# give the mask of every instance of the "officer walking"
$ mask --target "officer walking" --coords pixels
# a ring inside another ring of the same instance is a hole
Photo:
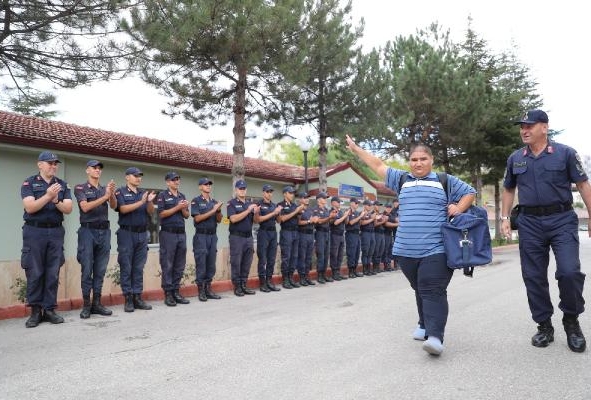
[[[294,201],[294,197],[295,189],[291,186],[285,186],[283,189],[284,200],[278,204],[281,209],[278,219],[281,225],[280,238],[281,260],[282,286],[287,289],[300,288],[299,284],[293,280],[292,274],[294,273],[298,259],[298,248],[299,244],[298,225],[298,216],[304,209],[304,205],[300,204],[299,207]]]
[[[186,255],[187,251],[185,227],[185,221],[189,216],[189,204],[184,194],[179,191],[181,176],[172,170],[165,175],[167,189],[159,193],[157,197],[158,213],[160,221],[159,242],[159,248],[161,271],[161,285],[165,295],[164,303],[168,306],[176,306],[176,304],[187,304],[191,302],[180,294],[180,287],[186,264]]]
[[[363,274],[356,271],[360,255],[360,221],[365,215],[365,210],[358,210],[359,202],[358,198],[350,198],[350,207],[348,211],[348,219],[346,224],[345,233],[347,264],[349,272],[349,278],[355,278],[363,276]]]
[[[87,182],[75,186],[75,195],[80,213],[80,227],[78,231],[78,238],[77,259],[81,266],[81,286],[83,301],[83,306],[79,317],[86,320],[92,314],[97,314],[105,316],[112,315],[112,311],[101,305],[101,296],[104,279],[110,255],[111,243],[111,233],[108,212],[108,206],[115,210],[116,204],[115,192],[116,186],[112,179],[106,187],[101,185],[99,181],[103,170],[103,163],[97,160],[89,160],[86,165]],[[90,298],[91,290],[93,295],[92,304]]]
[[[558,283],[560,301],[558,307],[563,313],[562,321],[569,348],[575,352],[585,352],[586,342],[577,317],[584,311],[583,291],[585,276],[580,267],[578,231],[578,218],[572,207],[573,199],[570,184],[575,183],[588,211],[591,212],[591,187],[579,156],[571,147],[552,141],[548,138],[548,116],[543,110],[531,110],[519,121],[521,138],[525,146],[511,154],[508,158],[502,197],[502,229],[507,238],[511,237],[509,218],[515,195],[515,189],[518,188],[519,215],[517,219],[522,273],[532,318],[538,325],[538,329],[531,342],[534,347],[547,347],[554,339],[554,330],[551,320],[553,312],[548,280],[549,250],[551,246],[556,262],[555,278]]]
[[[198,181],[199,189],[201,193],[191,201],[191,215],[193,219],[195,230],[195,234],[193,238],[193,250],[196,268],[196,284],[198,288],[199,300],[204,302],[210,299],[221,299],[221,297],[212,291],[211,284],[216,272],[217,244],[218,239],[217,234],[217,226],[222,220],[223,216],[221,208],[223,203],[215,200],[211,196],[213,181],[207,177],[203,177]]]
[[[309,277],[309,273],[311,268],[312,258],[312,254],[314,250],[314,231],[313,224],[317,221],[317,217],[314,217],[312,210],[309,206],[309,201],[310,195],[306,192],[298,192],[299,205],[304,207],[302,212],[298,216],[298,230],[299,240],[297,267],[299,277],[301,286],[305,286],[316,285]]]
[[[330,222],[330,265],[333,279],[337,281],[348,278],[345,276],[341,276],[340,271],[343,259],[344,251],[344,236],[345,228],[348,216],[348,212],[341,211],[341,201],[339,197],[335,196],[331,198],[331,211],[335,212],[334,217]]]
[[[277,241],[276,218],[281,211],[281,207],[272,202],[273,188],[270,184],[264,184],[262,188],[263,194],[263,200],[259,202],[259,213],[255,215],[254,222],[259,224],[259,228],[257,234],[257,251],[258,263],[257,267],[261,292],[279,291],[280,289],[273,284],[272,279],[274,272],[278,242]]]
[[[126,185],[116,190],[117,208],[119,215],[117,235],[118,253],[118,262],[120,266],[120,278],[122,291],[125,298],[124,312],[132,312],[136,309],[151,310],[152,306],[144,302],[141,296],[143,289],[143,272],[148,252],[148,235],[147,228],[150,216],[154,213],[154,205],[153,201],[156,196],[154,192],[140,189],[143,173],[138,167],[129,167],[125,172]]]
[[[382,206],[382,203],[376,200],[373,204],[374,208],[375,221],[374,222],[374,234],[375,246],[373,254],[373,273],[376,274],[381,272],[380,268],[380,264],[382,260],[385,245],[384,230],[384,226],[386,219],[379,207]]]
[[[370,265],[371,264],[375,247],[374,224],[376,217],[373,211],[373,201],[366,199],[363,203],[365,214],[360,222],[361,238],[361,254],[363,270],[363,274],[368,276],[374,274],[371,270]]]
[[[328,264],[330,251],[329,244],[329,225],[330,221],[337,213],[326,208],[326,204],[328,196],[325,192],[319,192],[316,196],[317,205],[313,209],[313,216],[317,218],[315,225],[315,243],[317,262],[318,283],[323,284],[327,282],[333,282],[333,280],[330,276],[326,275],[326,271]]]
[[[254,245],[252,235],[252,228],[254,215],[259,212],[259,207],[256,203],[246,200],[247,183],[243,180],[237,180],[235,184],[235,189],[236,197],[230,200],[227,204],[227,211],[230,222],[229,233],[230,258],[231,270],[231,279],[234,285],[234,294],[237,296],[254,295],[255,291],[248,288],[246,285],[253,258],[254,250]]]
[[[57,169],[60,162],[58,156],[48,151],[44,151],[39,155],[37,164],[39,173],[26,179],[21,186],[21,196],[24,208],[23,244],[21,262],[21,266],[25,271],[27,282],[27,302],[31,309],[31,315],[25,324],[27,328],[37,327],[42,320],[48,321],[54,324],[63,323],[64,319],[54,311],[57,305],[57,295],[60,267],[64,264],[65,260],[63,249],[65,230],[62,226],[63,215],[71,213],[72,209],[71,192],[66,182],[56,176]]]

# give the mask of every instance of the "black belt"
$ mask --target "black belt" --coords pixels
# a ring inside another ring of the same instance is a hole
[[[105,221],[101,222],[85,222],[81,223],[81,227],[85,228],[94,229],[105,230],[110,228],[110,224],[109,221]]]
[[[296,231],[298,228],[295,226],[282,226],[281,229],[287,231]]]
[[[214,229],[195,229],[195,232],[198,234],[214,235],[216,234],[216,230]]]
[[[305,234],[313,234],[314,232],[314,230],[312,229],[299,229],[299,232]]]
[[[252,237],[252,232],[245,232],[233,231],[235,232],[230,232],[230,235],[232,235],[247,238]]]
[[[317,227],[316,226],[316,231],[319,232],[328,232],[329,230],[329,228]]]
[[[265,231],[269,231],[276,232],[276,230],[275,226],[269,227],[265,227],[261,226],[260,225],[259,230]]]
[[[520,206],[520,211],[527,215],[540,216],[546,216],[562,212],[569,211],[573,209],[572,204],[568,203],[563,204],[559,204],[546,206],[532,206],[534,207],[526,206]]]
[[[343,235],[344,231],[333,231],[335,230],[331,231],[331,235]]]
[[[359,230],[346,230],[346,234],[359,234]]]
[[[134,226],[124,225],[120,225],[120,229],[121,229],[132,232],[139,233],[148,231],[146,226]]]
[[[183,227],[171,227],[161,226],[160,230],[165,232],[179,234],[184,234],[185,232],[185,228]]]
[[[26,221],[25,221],[26,226],[27,225],[32,226],[40,228],[54,228],[61,227],[63,223],[59,222],[52,223],[48,222]]]

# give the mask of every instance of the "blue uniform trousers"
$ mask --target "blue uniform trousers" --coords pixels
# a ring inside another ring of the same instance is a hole
[[[328,264],[330,251],[329,244],[329,232],[317,231],[315,233],[315,242],[317,261],[317,272],[325,272],[327,268]]]
[[[121,229],[117,229],[118,261],[120,268],[120,278],[122,291],[124,295],[133,294],[141,294],[143,291],[143,270],[147,259],[148,249],[148,232],[133,232]]]
[[[257,266],[258,276],[262,278],[269,278],[273,276],[275,266],[277,250],[277,235],[276,231],[258,230],[257,237],[257,250],[258,264]]]
[[[292,274],[295,270],[297,264],[298,256],[299,238],[299,234],[297,231],[293,231],[281,230],[280,235],[281,263],[281,271],[282,275],[286,276]]]
[[[254,253],[254,245],[252,237],[243,237],[235,235],[229,235],[230,255],[231,279],[234,284],[242,283],[246,283],[249,275]]]
[[[383,233],[380,233],[374,232],[375,246],[373,254],[373,258],[372,260],[374,265],[378,266],[382,260],[385,246],[385,241]]]
[[[363,266],[369,266],[372,260],[375,247],[375,239],[373,231],[361,231],[361,257]]]
[[[63,227],[47,228],[43,228],[24,225],[22,229],[23,235],[23,245],[21,257],[21,266],[25,271],[27,282],[27,303],[32,306],[40,306],[46,310],[53,310],[57,305],[57,296],[59,277],[59,270],[65,261],[63,248],[65,231]]]
[[[359,232],[345,232],[346,249],[347,261],[347,265],[349,269],[356,268],[358,264],[360,255],[360,236]]]
[[[310,272],[312,261],[312,254],[314,250],[314,237],[313,233],[305,233],[299,232],[299,242],[298,257],[297,268],[299,276],[305,276]]]
[[[427,336],[433,336],[443,340],[445,328],[449,311],[447,296],[447,288],[453,275],[454,270],[447,267],[446,262],[446,257],[444,253],[440,253],[422,258],[418,258],[398,257],[397,260],[401,269],[415,292],[416,303],[419,316],[419,325],[425,329]]]
[[[584,285],[585,275],[580,269],[578,226],[578,218],[573,210],[546,216],[536,216],[520,214],[518,218],[519,245],[521,262],[522,275],[526,288],[530,310],[534,321],[538,323],[549,319],[553,313],[553,308],[549,291],[548,272],[550,246],[552,248],[556,262],[555,278],[558,283],[560,301],[558,306],[560,310],[567,314],[578,315],[584,312],[584,299],[582,294]]]
[[[382,262],[387,266],[389,266],[392,259],[393,241],[393,237],[392,233],[385,233],[384,236],[384,249],[382,257]]]
[[[95,229],[84,227],[80,227],[78,231],[78,238],[77,259],[81,266],[81,288],[83,297],[89,297],[92,289],[93,294],[98,294],[102,293],[103,282],[110,256],[111,242],[111,233],[110,229]]]
[[[330,239],[330,266],[332,271],[339,271],[342,264],[344,251],[344,238],[343,234],[332,234],[331,232]]]
[[[180,289],[181,283],[186,265],[186,256],[187,250],[185,233],[175,233],[160,230],[159,235],[159,248],[161,272],[162,272],[161,286],[164,291],[176,290]]]
[[[195,233],[193,240],[193,251],[196,269],[196,284],[199,285],[211,283],[215,275],[216,271],[217,245],[218,239],[216,234]]]

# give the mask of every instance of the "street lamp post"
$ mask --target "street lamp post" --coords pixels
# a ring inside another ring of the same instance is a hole
[[[307,158],[308,152],[310,148],[310,143],[306,140],[302,140],[300,143],[300,147],[303,153],[304,165],[304,190],[307,194],[308,190],[308,162]]]

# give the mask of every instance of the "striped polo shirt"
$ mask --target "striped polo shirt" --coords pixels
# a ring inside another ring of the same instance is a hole
[[[435,254],[444,253],[443,241],[440,228],[447,220],[447,210],[448,200],[436,173],[432,172],[424,178],[415,178],[410,172],[405,183],[399,188],[400,177],[406,171],[390,168],[386,172],[385,185],[399,193],[399,223],[393,248],[393,255],[415,258],[421,258]],[[448,188],[450,195],[449,203],[457,203],[463,196],[475,193],[474,188],[452,175],[448,175]]]

